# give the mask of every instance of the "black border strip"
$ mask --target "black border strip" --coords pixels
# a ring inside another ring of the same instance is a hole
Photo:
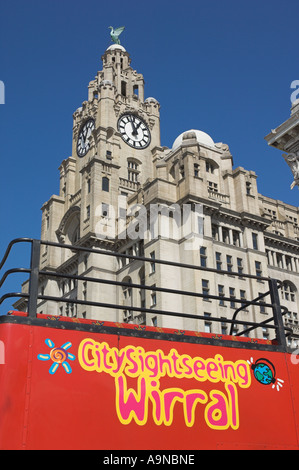
[[[151,339],[183,343],[197,344],[213,346],[235,348],[239,349],[258,350],[273,352],[286,352],[282,346],[270,344],[262,344],[252,339],[248,341],[226,340],[196,336],[185,334],[178,334],[144,330],[123,328],[116,325],[115,327],[102,325],[96,323],[85,323],[62,321],[57,316],[55,319],[47,318],[34,318],[10,315],[0,316],[0,324],[16,324],[41,327],[85,332],[90,333],[108,334],[129,337],[144,339]]]

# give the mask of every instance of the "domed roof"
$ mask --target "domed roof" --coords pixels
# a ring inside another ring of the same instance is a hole
[[[172,148],[173,152],[175,150],[182,145],[183,140],[190,138],[194,138],[195,137],[198,143],[210,147],[215,147],[215,145],[213,139],[206,133],[202,131],[198,130],[193,130],[193,129],[184,132],[177,137],[174,142]]]
[[[156,99],[152,97],[149,97],[145,99],[145,102],[157,102],[157,100]]]
[[[106,51],[111,50],[119,49],[123,51],[124,52],[126,52],[125,48],[122,46],[118,44],[112,44],[112,45],[108,47]]]

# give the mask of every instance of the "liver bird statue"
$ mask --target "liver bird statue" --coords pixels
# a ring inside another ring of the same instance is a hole
[[[119,37],[121,33],[122,33],[125,28],[123,25],[123,27],[119,27],[115,29],[111,26],[109,26],[110,31],[110,35],[112,40],[115,44],[120,44],[120,42]]]
[[[290,168],[292,172],[294,177],[294,181],[291,185],[291,189],[293,189],[297,184],[299,189],[299,152],[296,153],[292,153],[284,155],[283,156],[286,162]]]

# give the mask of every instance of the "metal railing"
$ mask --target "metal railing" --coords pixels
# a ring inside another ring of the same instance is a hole
[[[133,312],[157,314],[188,319],[207,320],[205,315],[171,311],[135,306],[129,306],[104,302],[99,302],[54,296],[40,295],[39,288],[40,276],[59,279],[64,278],[73,280],[140,289],[179,295],[189,296],[211,300],[232,301],[241,305],[234,313],[231,319],[209,316],[207,321],[231,324],[230,332],[232,336],[236,325],[242,325],[244,329],[234,335],[240,336],[256,329],[265,327],[275,330],[277,343],[285,350],[287,349],[286,337],[292,334],[292,330],[283,324],[283,317],[288,311],[285,307],[281,306],[279,296],[280,281],[266,277],[249,274],[234,272],[164,260],[132,255],[105,250],[38,240],[30,238],[19,238],[10,242],[0,264],[0,273],[4,266],[14,245],[21,243],[31,243],[30,268],[14,268],[6,270],[0,280],[0,290],[9,275],[17,273],[29,274],[29,292],[12,292],[6,293],[0,297],[0,306],[7,298],[20,298],[27,299],[28,305],[28,316],[36,319],[38,308],[38,301],[46,301],[65,302],[73,304],[122,310],[126,309]],[[147,263],[152,263],[187,269],[196,270],[213,273],[220,275],[227,275],[267,282],[269,286],[268,291],[251,300],[187,291],[121,281],[116,281],[107,279],[49,271],[40,269],[40,257],[42,245],[60,248],[77,252],[100,254],[134,261],[138,260]],[[273,316],[261,322],[253,322],[237,319],[238,315],[242,310],[255,305],[261,307],[270,307],[273,312]],[[270,295],[271,303],[266,303],[261,300]]]

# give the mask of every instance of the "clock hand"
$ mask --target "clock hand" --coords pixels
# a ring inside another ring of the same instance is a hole
[[[135,129],[133,133],[131,133],[135,136],[139,135],[138,134],[138,129],[142,123],[141,120],[137,125],[136,127],[135,125]]]
[[[130,116],[130,120],[132,127],[132,135],[135,135],[133,136],[137,135],[137,131],[134,120],[132,116]]]

